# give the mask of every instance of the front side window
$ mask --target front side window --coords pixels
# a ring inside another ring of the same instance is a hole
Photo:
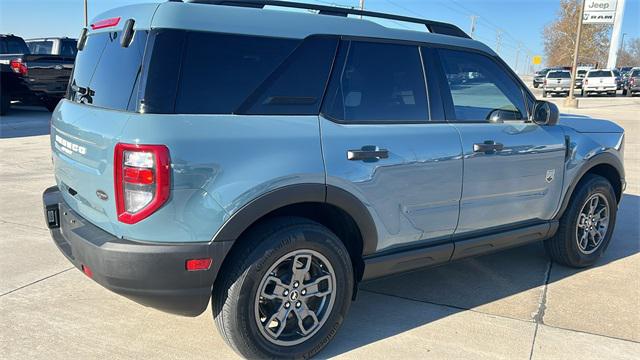
[[[341,50],[346,52],[346,59],[343,66],[336,66],[332,75],[323,110],[324,114],[335,120],[353,123],[364,122],[412,122],[428,120],[428,107],[425,80],[420,59],[418,46],[353,41],[341,43]]]
[[[519,85],[507,74],[505,69],[500,66],[487,56],[472,52],[443,49],[439,50],[444,72],[448,83],[455,112],[455,121],[470,121],[521,120],[525,119],[527,114],[523,92]]]

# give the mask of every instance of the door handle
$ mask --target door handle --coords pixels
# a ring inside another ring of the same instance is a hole
[[[490,153],[497,152],[503,150],[504,146],[500,143],[496,143],[496,142],[492,140],[488,140],[481,143],[475,143],[473,146],[473,151],[475,152]]]
[[[360,149],[352,150],[347,150],[347,159],[350,160],[357,161],[361,160],[368,161],[376,161],[384,158],[388,158],[388,149],[381,149],[376,146],[364,146]]]

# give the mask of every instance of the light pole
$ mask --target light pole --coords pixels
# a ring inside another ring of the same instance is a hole
[[[88,16],[87,1],[89,0],[84,0],[84,27],[88,27]]]
[[[582,25],[584,18],[584,12],[586,0],[582,0],[578,18],[577,33],[574,52],[573,58],[573,62],[571,72],[571,84],[568,97],[565,101],[565,107],[571,107],[576,108],[578,107],[578,103],[574,96],[575,82],[576,77],[577,73],[577,68],[579,49],[580,42],[582,29]]]

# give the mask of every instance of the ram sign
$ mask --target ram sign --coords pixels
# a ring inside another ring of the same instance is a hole
[[[614,23],[617,0],[588,0],[585,4],[584,12],[583,17],[583,23],[587,24],[592,23]]]

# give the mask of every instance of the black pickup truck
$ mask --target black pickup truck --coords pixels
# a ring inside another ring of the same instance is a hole
[[[50,112],[65,95],[75,59],[73,56],[53,55],[39,55],[31,54],[27,45],[21,37],[13,35],[0,35],[0,115],[6,114],[12,102],[16,100],[29,105],[44,105]]]

